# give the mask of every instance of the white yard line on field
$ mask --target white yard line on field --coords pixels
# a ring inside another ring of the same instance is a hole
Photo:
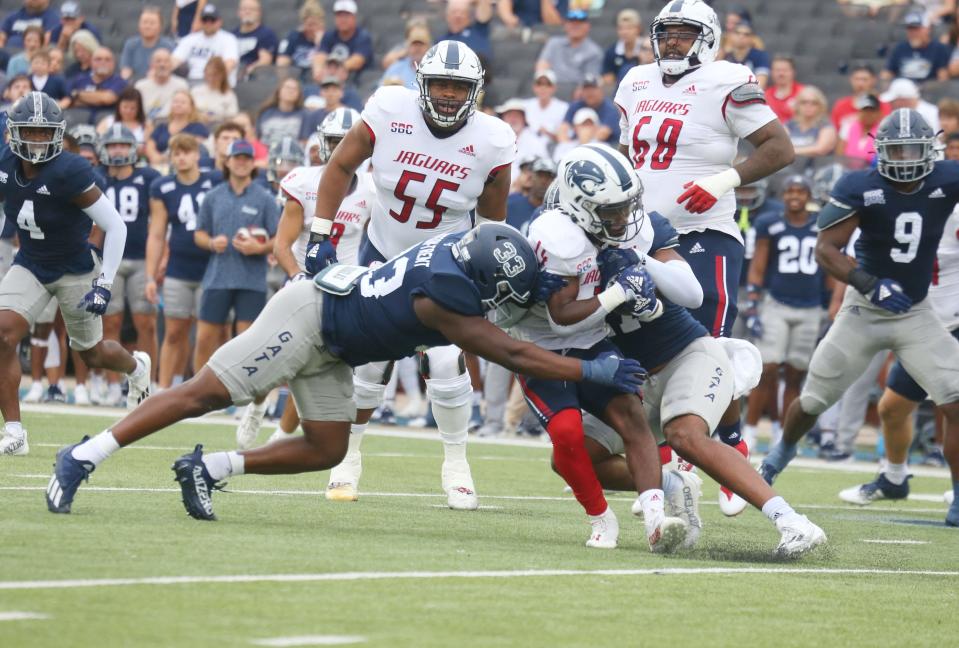
[[[359,636],[337,635],[310,635],[304,636],[278,637],[274,638],[250,640],[251,645],[274,647],[320,646],[345,645],[364,643],[368,640],[366,637]]]
[[[860,541],[864,543],[877,544],[904,545],[922,545],[931,544],[930,541],[925,541],[902,539],[863,539]]]
[[[6,612],[0,612],[0,622],[8,621],[31,620],[42,620],[49,619],[48,615],[39,613],[15,611],[10,611]]]

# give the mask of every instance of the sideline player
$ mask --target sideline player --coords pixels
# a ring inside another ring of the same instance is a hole
[[[959,197],[959,161],[936,161],[936,134],[916,110],[899,108],[882,121],[876,133],[877,169],[850,172],[835,185],[830,202],[820,212],[816,260],[830,275],[848,284],[842,308],[812,358],[808,378],[800,396],[786,413],[782,441],[772,448],[759,469],[770,484],[797,454],[798,443],[823,411],[833,404],[859,375],[877,352],[886,348],[894,352],[902,366],[939,407],[946,419],[945,455],[951,468],[953,483],[959,481],[959,341],[950,335],[926,298],[933,275],[937,249],[947,222]],[[843,252],[856,226],[862,230],[856,245],[856,263]]]
[[[737,315],[737,288],[744,256],[743,240],[735,218],[734,188],[768,176],[791,163],[795,155],[787,132],[766,103],[764,92],[747,66],[715,60],[720,48],[721,30],[715,11],[700,0],[674,0],[666,4],[649,27],[656,63],[634,66],[621,81],[614,100],[621,112],[620,150],[631,159],[646,189],[645,207],[666,217],[680,234],[678,253],[687,260],[703,287],[704,301],[692,314],[715,337],[729,337]],[[721,439],[748,457],[748,450],[740,432],[739,400],[733,401],[716,430]],[[724,487],[719,498],[725,497],[724,514],[736,514],[747,504]],[[756,149],[740,163],[733,165],[740,139],[746,139]]]
[[[197,519],[215,519],[211,497],[218,481],[242,473],[285,474],[328,469],[338,464],[346,453],[354,410],[352,366],[410,356],[416,347],[455,344],[521,373],[560,380],[586,380],[633,393],[639,388],[639,364],[614,355],[587,361],[562,357],[528,343],[515,341],[485,318],[494,310],[512,308],[521,314],[536,300],[546,299],[560,283],[539,273],[533,250],[519,232],[504,224],[484,224],[468,232],[441,235],[412,247],[376,270],[337,265],[312,280],[293,283],[274,296],[251,327],[219,349],[192,380],[157,395],[108,430],[58,452],[55,472],[45,495],[51,512],[68,513],[80,482],[114,451],[181,420],[234,404],[245,404],[288,381],[303,419],[304,434],[245,452],[218,452],[203,456],[201,444],[173,464],[188,513]]]
[[[108,305],[103,320],[104,338],[119,342],[125,307],[128,303],[137,337],[136,347],[150,356],[152,365],[156,365],[157,353],[156,326],[156,307],[145,296],[146,277],[145,258],[150,213],[149,191],[152,184],[161,174],[149,167],[134,167],[138,159],[136,138],[130,130],[121,124],[115,123],[100,137],[99,156],[105,175],[104,195],[111,201],[128,228],[122,260],[114,280],[114,297]],[[111,405],[120,399],[120,386],[113,374],[108,389],[108,398]]]
[[[376,195],[366,241],[360,251],[359,264],[366,266],[389,259],[411,246],[438,234],[467,231],[471,225],[470,212],[475,209],[477,223],[505,220],[510,180],[509,168],[516,154],[516,136],[505,122],[475,109],[483,84],[483,68],[474,51],[458,41],[440,41],[425,54],[416,71],[418,92],[399,86],[381,87],[368,101],[359,121],[337,148],[323,172],[306,260],[307,272],[312,273],[337,258],[332,239],[335,216],[357,170],[369,158]],[[421,370],[444,448],[441,483],[451,509],[476,510],[478,502],[466,452],[473,389],[461,350],[451,346],[430,349],[420,356]],[[339,468],[331,473],[328,494],[329,499],[356,500],[361,467],[360,443],[372,412],[381,404],[391,368],[384,363],[357,369],[355,395],[358,411],[347,457]]]
[[[17,351],[18,343],[30,332],[38,316],[53,298],[59,303],[71,344],[90,368],[101,368],[126,373],[130,383],[127,405],[131,408],[150,394],[150,357],[142,352],[128,353],[119,343],[102,339],[102,317],[110,301],[113,280],[122,257],[126,230],[123,220],[95,183],[93,168],[78,156],[62,150],[65,121],[57,103],[41,92],[30,92],[11,108],[8,115],[9,147],[0,156],[0,196],[4,201],[4,216],[17,221],[20,246],[12,267],[0,282],[0,408],[6,425],[0,443],[0,455],[24,455],[28,453],[27,435],[21,423],[18,393],[21,372]],[[105,232],[103,261],[101,266],[88,242],[92,221]]]

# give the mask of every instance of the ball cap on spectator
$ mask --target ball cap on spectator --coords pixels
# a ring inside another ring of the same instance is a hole
[[[871,109],[878,110],[880,107],[880,101],[874,94],[860,94],[854,99],[853,104],[854,108],[858,110],[867,109]]]
[[[505,114],[506,112],[515,111],[521,112],[525,115],[526,110],[525,103],[522,99],[516,98],[510,98],[500,105],[495,107],[495,112],[499,115]]]
[[[342,64],[348,59],[348,55],[346,51],[338,48],[334,48],[328,55],[326,59],[326,63],[338,63]]]
[[[566,21],[589,21],[589,14],[587,10],[581,9],[569,9],[566,14]]]
[[[339,77],[330,75],[323,78],[320,84],[320,87],[323,87],[331,85],[335,85],[342,88],[342,83]]]
[[[903,25],[907,27],[921,27],[930,25],[924,11],[912,11],[907,13],[903,19]]]
[[[918,99],[920,96],[919,88],[912,80],[904,78],[897,78],[891,82],[887,91],[880,95],[881,101],[888,103],[898,99]]]
[[[78,3],[71,0],[66,1],[68,2],[64,2],[60,8],[60,15],[64,18],[77,18],[83,13]]]
[[[598,87],[602,84],[599,76],[595,74],[591,73],[585,74],[581,83],[581,87],[589,87],[591,86]]]
[[[407,43],[414,43],[419,42],[428,45],[432,45],[432,38],[429,29],[423,25],[418,25],[410,28],[407,38]]]
[[[556,174],[556,164],[548,158],[538,156],[534,158],[530,164],[530,169],[532,173],[548,173],[555,176]]]
[[[214,4],[208,3],[203,8],[201,12],[201,18],[209,18],[220,19],[220,15],[217,8]]]
[[[536,74],[534,78],[534,82],[538,82],[544,79],[550,83],[550,84],[556,86],[557,80],[555,73],[549,69],[545,69]]]
[[[228,152],[228,157],[232,157],[244,155],[250,157],[254,157],[254,147],[250,142],[244,139],[239,139],[231,142]]]
[[[333,4],[333,13],[344,12],[356,15],[358,11],[357,3],[353,0],[337,0]]]
[[[583,107],[576,111],[573,118],[573,124],[576,126],[580,125],[588,121],[592,121],[595,124],[599,124],[600,120],[596,111],[588,107]]]

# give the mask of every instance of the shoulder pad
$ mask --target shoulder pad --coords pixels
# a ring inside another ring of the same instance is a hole
[[[489,116],[484,113],[476,113],[490,119],[489,127],[487,131],[487,138],[492,147],[496,149],[515,149],[517,142],[516,134],[508,124],[500,119]],[[482,125],[486,127],[487,123]]]
[[[820,211],[817,217],[817,226],[820,230],[824,230],[841,222],[856,214],[856,209],[848,205],[845,205],[832,198],[823,207]]]
[[[175,181],[171,180],[162,183],[159,187],[159,192],[165,194],[175,190],[176,186]]]
[[[401,86],[383,86],[376,90],[368,101],[363,113],[366,113],[370,108],[374,108],[388,114],[404,112],[410,102],[410,95],[414,94],[413,91]]]
[[[729,94],[730,101],[735,105],[764,104],[766,103],[765,95],[758,83],[750,82],[741,85],[733,89]]]
[[[587,252],[587,248],[590,244],[584,232],[570,220],[568,216],[562,212],[554,209],[544,212],[529,225],[529,236],[534,242],[539,242],[549,255],[558,259],[571,260],[576,258]]]

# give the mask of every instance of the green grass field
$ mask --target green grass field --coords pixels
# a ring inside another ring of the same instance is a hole
[[[0,646],[153,646],[336,645],[349,640],[372,646],[874,646],[896,641],[912,646],[954,645],[959,627],[958,530],[944,527],[945,503],[929,501],[882,503],[862,509],[842,504],[835,493],[870,477],[865,473],[794,467],[776,483],[782,495],[826,530],[830,544],[799,561],[784,562],[771,557],[779,535],[760,513],[751,509],[736,519],[723,518],[715,503],[716,485],[706,480],[702,510],[707,525],[699,546],[689,553],[661,558],[648,553],[641,523],[628,514],[632,498],[625,494],[610,497],[623,529],[618,550],[603,552],[583,547],[588,530],[582,511],[548,467],[548,448],[474,443],[469,452],[482,507],[478,512],[450,512],[439,489],[440,444],[429,435],[417,440],[369,435],[364,444],[363,494],[357,503],[329,503],[321,496],[327,473],[285,477],[242,476],[213,499],[220,521],[201,523],[185,516],[169,467],[173,460],[201,440],[209,450],[231,448],[232,426],[184,424],[149,438],[104,463],[80,490],[71,516],[48,514],[42,496],[57,447],[103,429],[110,419],[36,413],[24,415],[32,446],[29,457],[0,459]],[[949,484],[942,476],[912,479],[913,493],[941,495]],[[44,618],[5,620],[14,611]]]

